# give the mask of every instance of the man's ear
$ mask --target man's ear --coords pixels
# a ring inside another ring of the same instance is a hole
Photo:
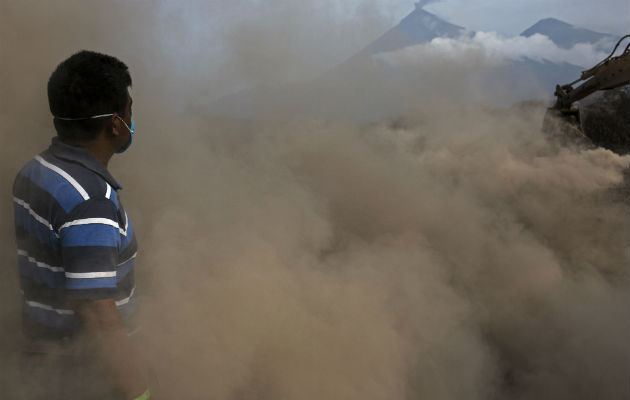
[[[117,113],[114,113],[110,118],[108,121],[106,129],[114,136],[118,136],[122,134],[123,133],[120,126],[120,121]]]

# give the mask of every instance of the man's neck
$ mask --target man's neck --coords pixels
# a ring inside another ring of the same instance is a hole
[[[113,154],[109,148],[108,149],[107,143],[103,142],[100,136],[89,142],[63,142],[71,146],[79,148],[86,151],[90,154],[100,162],[107,168],[109,162]]]

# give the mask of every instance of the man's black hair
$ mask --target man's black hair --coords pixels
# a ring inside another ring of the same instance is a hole
[[[73,55],[59,64],[50,77],[48,83],[48,97],[50,110],[54,117],[79,119],[103,114],[116,113],[123,117],[127,103],[127,89],[132,83],[128,68],[124,63],[114,57],[96,52],[83,50]],[[55,118],[54,125],[59,137],[63,140],[73,142],[79,141],[84,142],[93,140],[104,127],[108,118],[86,119],[75,121],[68,121]]]

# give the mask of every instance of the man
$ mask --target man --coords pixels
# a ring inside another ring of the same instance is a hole
[[[40,388],[40,395],[47,399],[148,399],[150,394],[130,342],[137,302],[134,273],[136,242],[134,232],[119,197],[120,186],[106,169],[113,154],[125,151],[132,142],[134,126],[131,116],[132,99],[130,94],[131,78],[126,65],[114,57],[89,51],[82,51],[61,62],[48,81],[49,104],[57,134],[49,148],[27,163],[17,176],[13,187],[18,264],[22,297],[23,330],[26,342],[23,359],[23,372],[28,388]]]

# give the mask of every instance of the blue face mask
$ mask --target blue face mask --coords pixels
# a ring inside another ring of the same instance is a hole
[[[131,126],[129,127],[122,118],[118,116],[117,118],[119,118],[127,128],[129,130],[130,134],[129,139],[124,146],[119,149],[116,153],[120,153],[119,154],[124,152],[131,146],[133,137],[135,130],[133,118],[131,121]]]

